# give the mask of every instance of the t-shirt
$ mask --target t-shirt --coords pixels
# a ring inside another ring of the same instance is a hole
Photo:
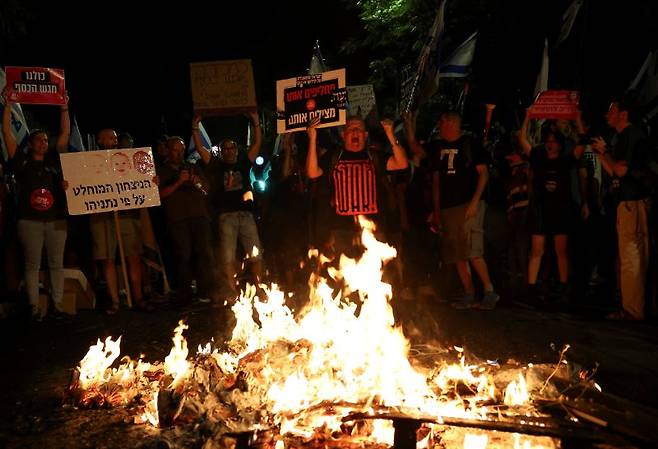
[[[18,219],[52,221],[66,216],[66,202],[62,184],[63,178],[59,155],[58,153],[49,151],[41,161],[34,160],[22,150],[18,150],[11,162],[16,179],[18,191]]]
[[[318,162],[323,171],[323,176],[311,181],[310,187],[312,198],[312,209],[318,226],[328,226],[332,228],[347,229],[356,229],[354,217],[358,215],[364,215],[378,224],[378,228],[385,225],[388,209],[386,200],[392,192],[387,188],[386,169],[387,157],[382,157],[379,153],[366,150],[355,152],[343,150],[326,151],[320,158]]]
[[[163,205],[165,209],[165,214],[169,222],[174,222],[195,217],[209,217],[206,204],[206,196],[208,189],[207,184],[203,178],[201,188],[205,190],[206,194],[198,187],[194,186],[191,181],[182,184],[171,194],[167,197],[163,199]],[[158,175],[160,178],[161,189],[167,187],[177,182],[181,171],[186,168],[190,171],[190,175],[192,175],[204,178],[197,166],[174,166],[170,164],[166,164],[158,168]]]
[[[650,194],[650,189],[641,182],[637,174],[647,168],[648,158],[649,153],[648,148],[648,143],[645,135],[639,127],[632,124],[624,129],[621,133],[617,134],[616,142],[613,146],[612,151],[612,156],[615,161],[626,161],[628,165],[628,173],[622,178],[612,176],[612,191],[615,195],[618,201],[632,201],[647,198]]]
[[[251,163],[246,155],[239,157],[235,164],[228,164],[224,162],[219,158],[213,158],[208,165],[207,171],[212,178],[212,188],[213,192],[212,201],[213,205],[217,212],[222,213],[226,212],[247,211],[253,210],[253,196],[249,173],[251,168]]]
[[[464,135],[455,141],[449,142],[442,139],[430,142],[426,146],[427,153],[432,155],[431,169],[432,173],[439,172],[439,185],[440,205],[442,209],[449,208],[465,204],[471,201],[476,190],[478,178],[477,165],[488,165],[490,157],[471,137]]]
[[[571,207],[572,200],[571,191],[571,170],[574,166],[576,162],[572,154],[562,152],[557,158],[549,159],[546,148],[543,144],[533,148],[530,157],[530,165],[532,172],[533,186],[533,199],[542,205],[550,208],[567,209]]]

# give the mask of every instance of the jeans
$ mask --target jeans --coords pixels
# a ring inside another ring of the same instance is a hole
[[[63,264],[65,244],[67,235],[67,225],[65,220],[45,221],[20,219],[17,224],[18,234],[24,250],[25,268],[25,280],[29,301],[32,306],[38,306],[39,290],[39,271],[41,263],[42,251],[45,241],[52,291],[52,298],[56,308],[60,309],[63,296],[64,285]]]
[[[260,260],[262,256],[262,249],[256,224],[253,214],[250,211],[222,212],[219,217],[220,249],[220,253],[221,263],[225,265],[231,265],[236,259],[237,241],[239,240],[245,253],[250,260]],[[258,254],[254,255],[253,247],[257,248]]]

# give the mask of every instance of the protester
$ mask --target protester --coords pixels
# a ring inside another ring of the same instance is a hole
[[[204,176],[196,166],[184,162],[185,144],[181,137],[175,136],[168,139],[167,146],[168,150],[167,163],[157,169],[160,180],[160,193],[166,217],[168,233],[173,247],[177,278],[176,286],[179,301],[188,302],[192,296],[191,283],[194,278],[197,282],[197,296],[201,302],[210,302],[213,259],[211,248],[212,234],[210,223],[210,216],[207,209],[207,195],[210,187]]]
[[[556,299],[564,301],[568,296],[569,263],[568,248],[568,236],[572,228],[573,204],[571,189],[571,171],[575,166],[583,151],[583,147],[579,145],[571,152],[567,152],[564,135],[551,127],[545,127],[542,131],[542,144],[533,148],[527,137],[529,118],[527,113],[518,138],[523,150],[530,159],[530,208],[529,225],[531,237],[531,253],[528,265],[528,283],[531,296],[535,299],[543,300],[544,296],[537,284],[537,280],[544,252],[546,236],[552,237],[557,260],[559,281],[555,293]],[[585,202],[583,209],[588,208]]]
[[[120,310],[120,302],[115,259],[118,249],[118,243],[115,223],[114,212],[95,213],[90,216],[90,225],[93,241],[93,256],[95,260],[100,260],[103,267],[103,274],[111,301],[111,306],[105,311],[109,314],[114,314]],[[127,260],[130,286],[132,292],[133,308],[142,311],[152,311],[152,306],[143,298],[142,279],[142,268],[141,257],[142,251],[141,218],[139,209],[131,209],[118,212],[118,218],[125,256]],[[116,132],[111,129],[103,129],[97,135],[97,144],[99,151],[117,149],[118,141]]]
[[[25,283],[33,318],[40,320],[47,312],[47,304],[43,310],[39,300],[39,273],[44,243],[46,247],[50,275],[52,300],[57,311],[62,312],[64,285],[63,259],[67,233],[65,192],[67,185],[63,178],[59,152],[67,152],[70,134],[70,121],[68,111],[68,95],[60,110],[60,133],[56,141],[55,151],[49,150],[49,138],[43,129],[35,129],[29,134],[27,152],[19,149],[11,128],[11,103],[6,91],[2,91],[5,104],[2,120],[2,132],[12,170],[16,178],[18,192],[17,229],[23,248],[25,267]]]
[[[212,200],[215,210],[219,213],[220,263],[224,282],[222,296],[234,300],[237,294],[235,279],[237,273],[236,256],[238,239],[249,263],[253,277],[252,282],[257,283],[260,278],[262,270],[262,248],[256,223],[253,213],[254,196],[249,176],[250,169],[260,151],[262,138],[261,126],[257,112],[251,112],[249,115],[254,127],[253,142],[246,153],[240,152],[235,141],[228,139],[221,140],[219,158],[213,158],[209,149],[204,146],[199,132],[200,116],[193,120],[192,133],[196,148],[211,179]]]
[[[452,306],[459,309],[477,307],[484,309],[493,309],[500,298],[494,289],[484,257],[484,237],[483,227],[486,204],[482,198],[488,179],[488,157],[476,141],[462,131],[460,114],[453,112],[446,112],[440,115],[437,125],[440,135],[440,139],[429,144],[434,155],[432,163],[433,178],[434,226],[441,234],[441,257],[447,263],[454,263],[466,295]],[[484,294],[479,305],[475,301],[475,291],[469,266],[476,271],[483,285]]]
[[[592,147],[596,152],[603,168],[609,176],[613,193],[616,200],[617,230],[619,256],[619,284],[622,302],[620,310],[609,315],[609,319],[622,319],[643,320],[645,316],[645,293],[646,277],[650,250],[649,246],[650,232],[648,221],[650,210],[649,198],[651,191],[646,182],[649,156],[646,136],[642,130],[632,122],[633,100],[631,94],[613,99],[606,115],[607,124],[615,131],[614,141],[609,144],[600,136],[595,137]]]

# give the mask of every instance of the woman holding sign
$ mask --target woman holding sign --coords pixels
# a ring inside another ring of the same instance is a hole
[[[68,112],[68,97],[61,107],[60,132],[56,142],[57,152],[49,150],[48,137],[45,131],[41,129],[32,130],[27,139],[27,152],[19,149],[12,129],[11,116],[12,106],[5,91],[3,97],[7,106],[3,109],[2,132],[10,162],[9,166],[16,178],[18,199],[17,216],[18,220],[17,229],[24,251],[25,269],[25,283],[34,318],[40,320],[48,310],[41,310],[39,303],[39,272],[43,245],[46,245],[52,290],[52,298],[56,308],[61,311],[64,284],[63,265],[64,248],[67,234],[66,219],[65,187],[58,152],[67,150],[70,132],[70,124]]]

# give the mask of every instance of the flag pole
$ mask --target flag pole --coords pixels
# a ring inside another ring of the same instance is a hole
[[[126,266],[125,256],[122,235],[121,235],[119,218],[117,210],[114,210],[113,213],[115,225],[115,229],[120,255],[120,260],[121,264],[122,272],[126,287],[126,295],[128,307],[132,308],[131,286],[128,277]]]
[[[585,80],[584,73],[587,64],[585,64],[585,58],[587,54],[585,51],[585,42],[587,35],[588,16],[589,4],[588,0],[584,0],[582,5],[583,11],[582,16],[583,24],[581,32],[580,46],[579,50],[580,54],[579,62],[580,60],[580,67],[578,73],[578,79],[576,85],[578,89],[582,94],[582,87],[585,85],[584,80]]]
[[[489,129],[490,129],[492,118],[494,108],[495,109],[496,105],[491,103],[486,103],[488,104],[485,104],[486,109],[485,124],[483,132],[483,143],[486,144],[488,140]]]

